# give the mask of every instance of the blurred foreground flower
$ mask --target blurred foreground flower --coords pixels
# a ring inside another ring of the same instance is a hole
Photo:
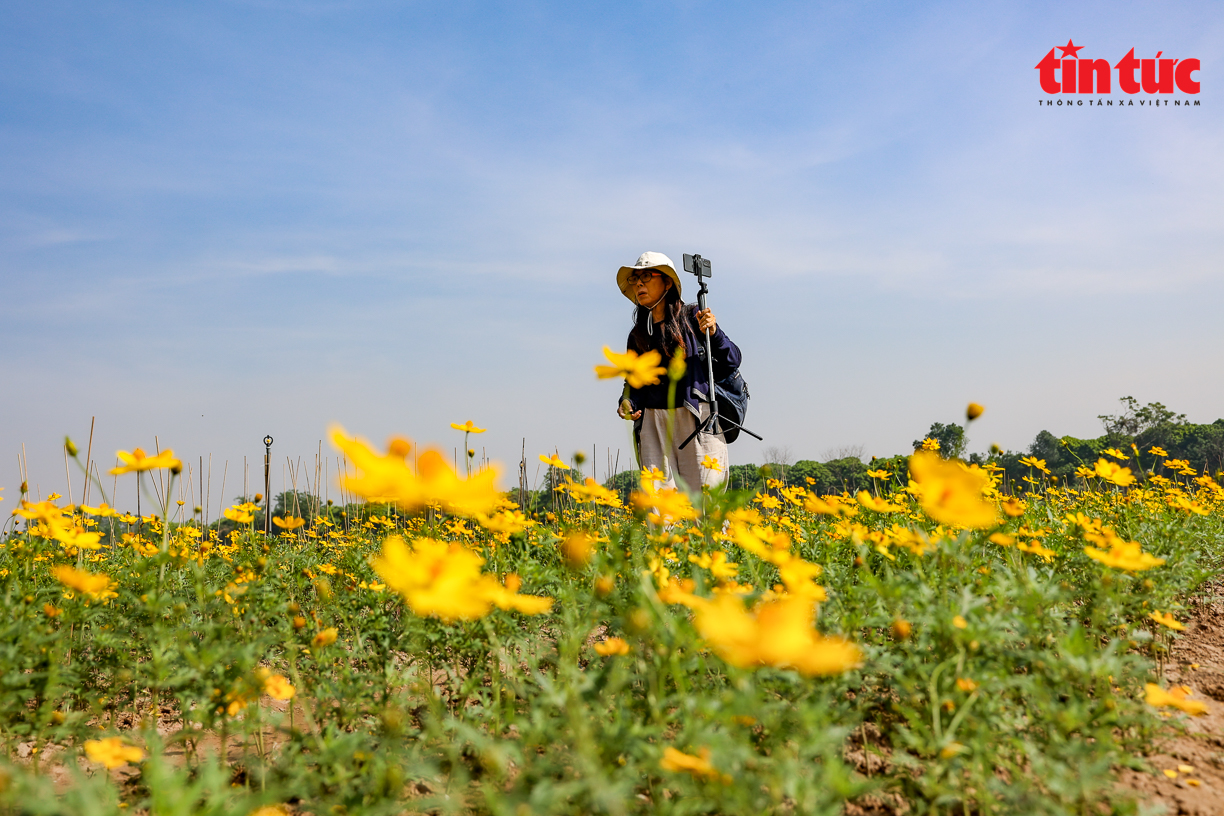
[[[1184,631],[1186,627],[1175,619],[1170,613],[1162,613],[1158,611],[1154,611],[1149,614],[1150,619],[1168,628],[1178,631]]]
[[[710,750],[704,747],[699,750],[698,755],[687,754],[669,746],[664,749],[664,754],[660,762],[660,766],[663,770],[687,773],[695,777],[713,780],[720,780],[725,784],[730,784],[734,780],[728,775],[722,774],[709,762]]]
[[[284,677],[280,675],[271,675],[265,679],[265,692],[270,696],[277,700],[286,701],[292,699],[296,693],[295,687]]]
[[[340,426],[333,426],[330,433],[334,445],[346,454],[359,471],[357,476],[342,477],[342,486],[367,499],[392,502],[405,509],[413,509],[436,503],[449,512],[469,516],[496,511],[502,505],[502,497],[496,486],[497,471],[490,466],[466,479],[460,478],[435,448],[419,453],[416,462],[416,472],[406,464],[405,457],[410,448],[406,440],[395,440],[385,455],[376,454],[364,440],[347,437]]]
[[[661,525],[671,524],[681,521],[698,519],[699,513],[692,505],[686,493],[674,489],[670,488],[656,491],[648,489],[631,493],[630,501],[637,510],[647,513],[647,518],[652,524]]]
[[[731,665],[742,667],[769,666],[794,669],[805,675],[830,675],[844,672],[862,665],[863,654],[859,647],[842,638],[823,636],[811,628],[815,605],[811,597],[794,595],[760,603],[749,613],[737,595],[723,594],[711,600],[689,596],[681,601],[694,609],[694,623],[702,638],[718,656]]]
[[[99,740],[85,740],[84,745],[85,753],[91,761],[104,765],[108,769],[114,769],[131,762],[132,763],[143,761],[145,755],[142,749],[128,745],[119,737],[109,737]]]
[[[984,498],[984,494],[991,486],[990,476],[979,468],[966,466],[962,463],[943,459],[933,452],[919,451],[910,456],[909,469],[924,511],[936,522],[961,527],[981,529],[992,527],[998,523],[997,512],[993,504]]]
[[[116,455],[124,464],[109,471],[110,475],[118,475],[128,473],[167,468],[174,470],[181,470],[182,466],[181,461],[174,457],[172,449],[168,449],[153,457],[148,457],[141,448],[136,448],[130,453],[120,450]]]
[[[93,574],[86,571],[78,570],[70,566],[63,565],[52,568],[51,573],[61,584],[75,591],[88,595],[95,600],[107,597],[116,597],[115,593],[110,591],[111,581],[108,576],[101,574]]]
[[[656,351],[649,351],[639,355],[630,349],[623,354],[614,353],[609,347],[605,346],[602,352],[612,365],[602,365],[594,366],[598,379],[609,379],[623,376],[632,388],[640,388],[658,383],[660,378],[668,370],[660,366],[662,355]]]
[[[593,644],[593,648],[596,653],[603,656],[627,655],[630,650],[628,643],[621,638],[617,637],[610,637],[603,641]]]
[[[1156,684],[1148,683],[1145,687],[1145,702],[1155,707],[1174,707],[1194,716],[1202,716],[1209,712],[1207,705],[1201,701],[1187,699],[1192,692],[1188,686],[1175,686],[1166,691]]]
[[[515,610],[525,614],[538,614],[549,611],[553,602],[551,598],[516,594],[520,579],[507,575],[506,586],[501,585],[494,576],[480,573],[485,559],[465,547],[425,538],[416,540],[411,548],[398,535],[385,539],[382,556],[373,559],[372,566],[388,586],[400,593],[417,616],[435,616],[445,621],[477,619],[487,614],[493,606]]]

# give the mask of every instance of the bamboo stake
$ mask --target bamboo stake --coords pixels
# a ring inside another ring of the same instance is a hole
[[[92,439],[93,439],[96,415],[91,418],[91,428],[87,447],[86,468],[86,475],[81,504],[86,504],[88,499],[88,495],[90,488],[90,468],[92,449]]]

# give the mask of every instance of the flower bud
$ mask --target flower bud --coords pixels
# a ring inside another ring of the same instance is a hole
[[[983,413],[985,409],[984,406],[974,402],[970,402],[967,407],[966,412],[967,421],[972,421],[980,417]]]
[[[667,371],[670,380],[677,381],[683,378],[687,369],[684,351],[682,348],[677,348],[675,353],[669,363]]]
[[[79,450],[77,447],[69,437],[65,436],[64,447],[69,456],[75,457],[79,455]]]

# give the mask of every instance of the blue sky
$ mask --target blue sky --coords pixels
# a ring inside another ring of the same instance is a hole
[[[168,445],[191,461],[213,454],[216,505],[221,462],[261,457],[264,433],[276,436],[276,458],[312,459],[331,421],[380,442],[394,432],[450,448],[462,442],[448,424],[470,418],[490,430],[477,441],[511,471],[525,437],[528,454],[597,448],[602,478],[607,448],[629,457],[626,429],[613,413],[618,388],[591,375],[603,344],[622,349],[631,308],[614,286],[614,270],[643,251],[700,252],[714,261],[711,306],[744,352],[751,424],[767,441],[737,441],[732,460],[761,462],[764,446],[789,447],[795,459],[861,444],[868,456],[901,452],[934,421],[957,421],[969,399],[989,409],[971,432],[971,447],[1025,447],[1040,429],[1091,436],[1122,395],[1161,401],[1201,422],[1224,415],[1219,373],[1224,139],[1213,76],[1224,34],[1224,9],[1213,3],[635,3],[269,2],[9,4],[0,10],[0,359],[8,386],[0,406],[0,483],[13,501],[22,442],[38,489],[63,491],[62,435],[84,440],[96,415],[95,450]],[[1039,108],[1036,61],[1070,37],[1092,58],[1164,55],[1202,60],[1200,108]]]

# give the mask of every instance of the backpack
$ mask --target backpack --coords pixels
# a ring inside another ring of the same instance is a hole
[[[746,383],[738,368],[714,384],[715,399],[720,417],[725,417],[742,426],[745,421],[748,401],[750,397]],[[735,441],[740,434],[740,427],[722,427],[725,441],[729,444]]]

